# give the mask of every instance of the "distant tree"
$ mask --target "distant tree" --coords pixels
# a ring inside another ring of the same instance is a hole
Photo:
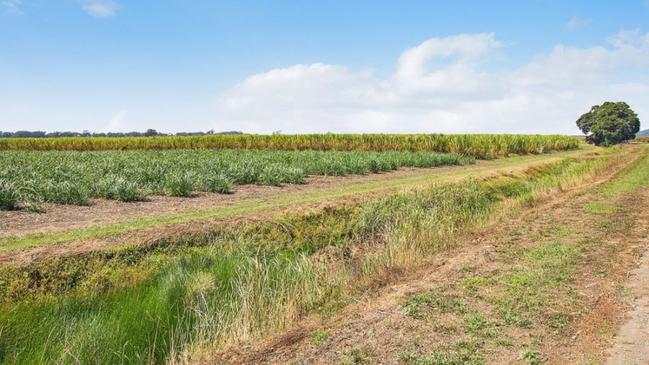
[[[633,139],[640,128],[640,122],[636,113],[624,102],[605,102],[601,105],[594,105],[589,112],[582,115],[577,121],[577,125],[586,136],[586,140],[590,143],[603,146],[607,146],[616,144]]]
[[[43,131],[16,131],[14,134],[15,137],[26,138],[40,138],[44,137],[46,133]]]
[[[158,135],[158,132],[154,129],[147,129],[144,134],[144,136],[149,137]]]

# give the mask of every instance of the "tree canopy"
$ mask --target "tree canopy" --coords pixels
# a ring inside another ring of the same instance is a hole
[[[586,140],[590,143],[606,146],[620,143],[629,140],[634,139],[636,134],[640,129],[640,121],[636,113],[624,102],[605,102],[601,105],[596,105],[592,107],[590,111],[582,115],[577,121],[577,125],[586,136]]]

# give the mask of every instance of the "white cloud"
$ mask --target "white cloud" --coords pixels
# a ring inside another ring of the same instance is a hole
[[[106,130],[108,132],[117,132],[122,131],[123,122],[126,116],[126,112],[127,111],[123,110],[115,114],[111,119],[107,125]]]
[[[6,13],[14,15],[18,15],[23,14],[22,5],[22,0],[2,0],[0,3],[4,9]]]
[[[433,38],[429,39],[417,46],[405,50],[401,55],[398,62],[397,77],[413,79],[419,78],[428,74],[428,65],[431,61],[448,60],[454,60],[456,64],[472,64],[479,60],[486,54],[493,49],[501,46],[500,42],[496,40],[493,33],[482,33],[478,34],[464,34],[442,38]]]
[[[85,12],[94,17],[101,18],[106,18],[114,16],[119,9],[119,5],[115,2],[110,0],[88,0],[81,3],[82,8]]]
[[[587,27],[591,24],[591,20],[589,19],[573,16],[566,24],[566,28],[571,30],[575,30],[582,29]]]
[[[649,115],[645,101],[649,99],[649,35],[636,32],[622,32],[610,38],[608,44],[587,48],[558,45],[549,53],[539,55],[523,65],[504,71],[491,71],[483,64],[502,43],[492,34],[465,34],[443,38],[432,38],[417,46],[405,50],[398,59],[395,74],[381,79],[368,70],[352,70],[345,66],[324,64],[296,65],[252,75],[219,96],[217,105],[219,126],[259,133],[281,130],[287,133],[310,132],[380,132],[505,133],[578,133],[573,121],[592,106],[605,100],[627,100],[640,115]]]

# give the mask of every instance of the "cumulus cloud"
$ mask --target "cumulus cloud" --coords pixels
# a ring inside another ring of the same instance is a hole
[[[626,100],[642,115],[649,115],[644,103],[649,97],[649,34],[634,32],[620,32],[601,46],[585,48],[557,45],[548,53],[539,55],[524,64],[503,71],[488,67],[490,58],[504,44],[491,33],[467,34],[431,39],[406,50],[398,57],[393,75],[383,78],[376,77],[371,70],[353,70],[345,66],[320,63],[294,65],[252,75],[220,95],[217,102],[219,126],[226,125],[249,132],[262,133],[281,130],[287,133],[332,132],[506,133],[578,133],[573,121],[592,106],[605,100]]]
[[[119,6],[116,2],[108,0],[91,0],[87,1],[83,1],[81,4],[82,9],[91,16],[99,18],[106,18],[114,16],[118,10]]]
[[[22,5],[22,0],[2,0],[0,3],[4,9],[6,13],[14,15],[18,15],[23,14]]]

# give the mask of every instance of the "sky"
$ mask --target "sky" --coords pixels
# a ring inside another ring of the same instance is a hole
[[[626,101],[642,118],[649,118],[649,0],[583,1],[519,0],[515,1],[319,0],[155,0],[0,0],[0,131],[31,130],[108,132],[153,129],[164,132],[237,130],[249,133],[509,133],[578,134],[574,121],[592,106],[607,101]]]

